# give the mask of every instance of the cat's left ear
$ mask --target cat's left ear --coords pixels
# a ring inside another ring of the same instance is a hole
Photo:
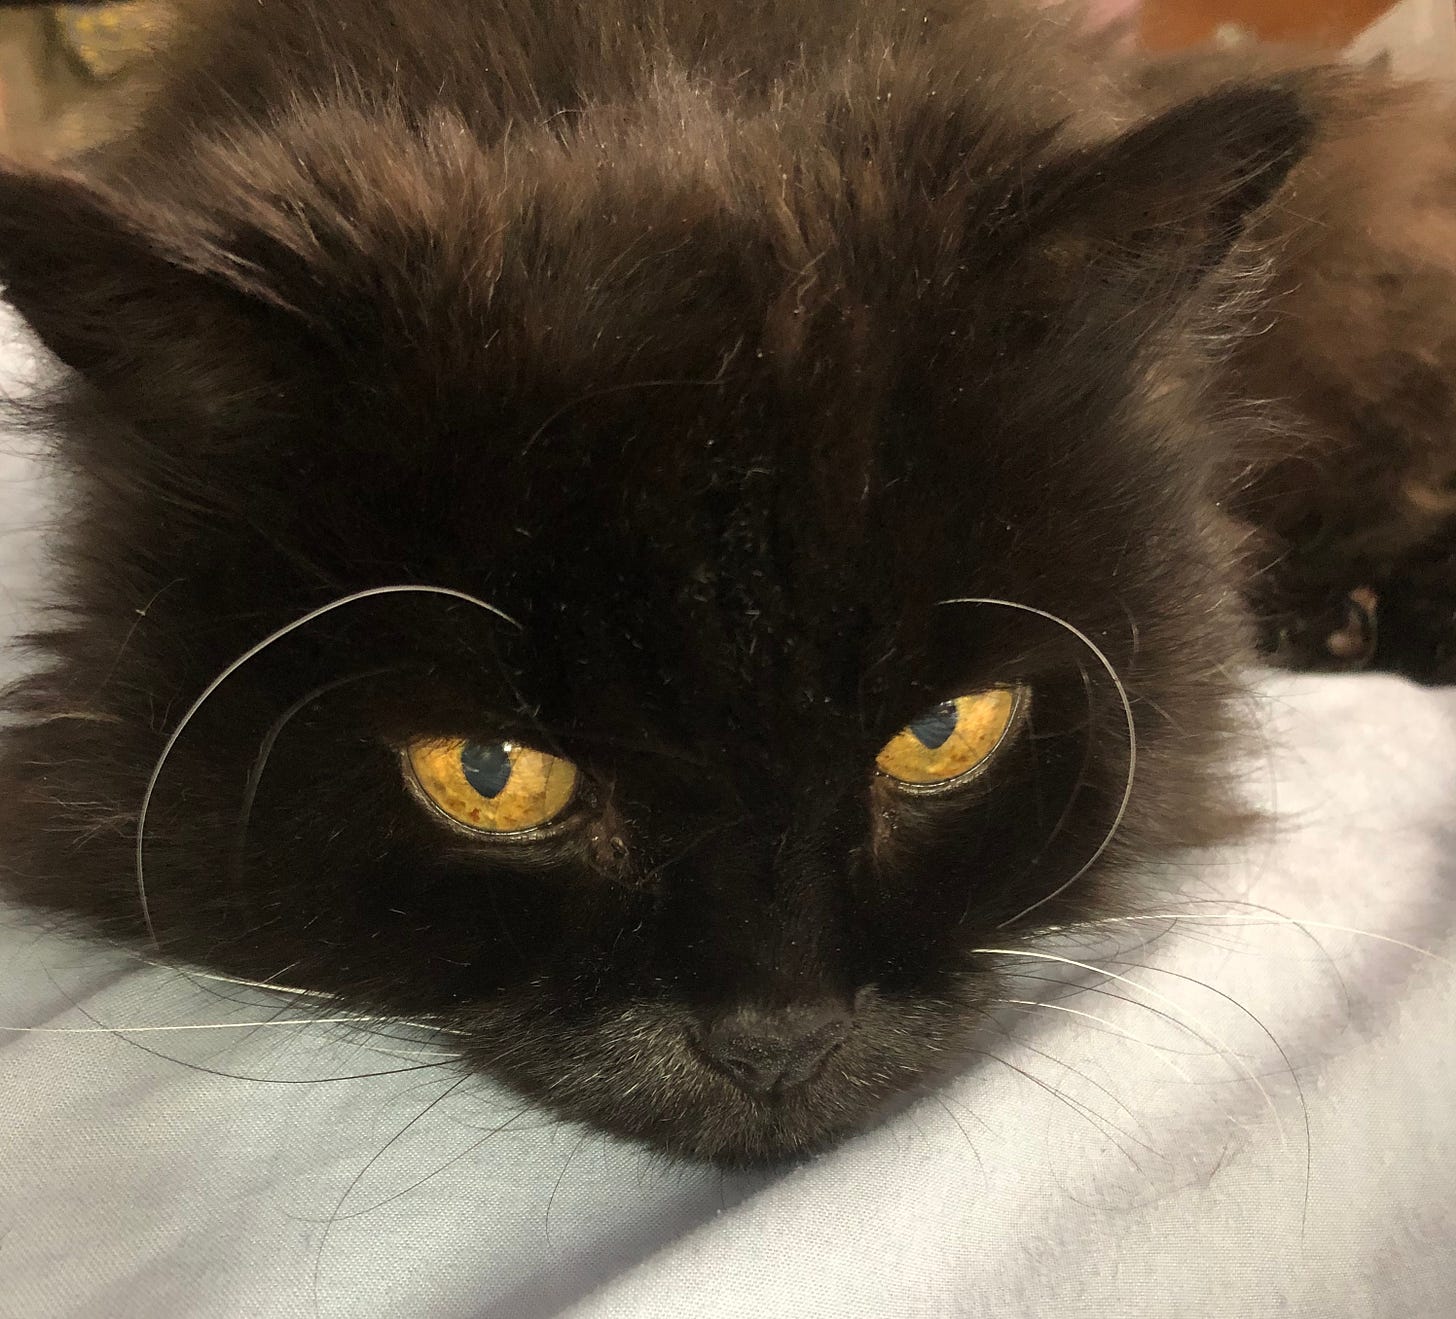
[[[1115,263],[1126,269],[1143,267],[1169,280],[1193,285],[1223,262],[1258,211],[1269,203],[1310,149],[1316,123],[1296,90],[1282,85],[1239,84],[1188,101],[1106,143],[1081,148],[1050,163],[1034,176],[1023,199],[1029,228],[1039,245],[1071,270]]]

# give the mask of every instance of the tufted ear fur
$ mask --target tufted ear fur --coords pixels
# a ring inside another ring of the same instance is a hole
[[[81,374],[109,405],[137,424],[188,425],[223,420],[266,398],[270,370],[297,348],[303,324],[202,221],[148,208],[74,174],[0,170],[0,279],[6,297],[55,356]],[[238,351],[246,328],[248,352]],[[258,360],[260,343],[268,360]]]
[[[1027,201],[1031,224],[1070,278],[1108,262],[1150,269],[1177,282],[1194,285],[1223,262],[1253,216],[1271,199],[1311,146],[1315,124],[1297,93],[1279,84],[1248,84],[1228,87],[1177,106],[1105,144],[1083,148],[1048,165],[1032,180]]]

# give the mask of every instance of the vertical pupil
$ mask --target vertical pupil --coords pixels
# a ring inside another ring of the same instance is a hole
[[[940,748],[954,732],[958,722],[958,714],[955,702],[946,702],[909,724],[908,729],[926,749],[933,750]]]
[[[468,743],[461,749],[460,762],[465,779],[474,790],[484,797],[493,799],[503,791],[512,776],[512,765],[507,743],[483,744]]]

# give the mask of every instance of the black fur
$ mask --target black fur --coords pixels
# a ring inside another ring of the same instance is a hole
[[[1305,103],[1278,77],[1215,89],[1148,122],[1103,84],[1051,22],[981,2],[941,9],[842,1],[478,5],[460,0],[281,0],[211,5],[134,133],[74,171],[0,176],[0,271],[12,302],[75,375],[43,410],[71,491],[56,610],[3,751],[5,875],[14,894],[113,938],[146,943],[132,861],[140,799],[169,731],[210,680],[268,632],[348,592],[399,582],[446,586],[489,601],[517,626],[447,596],[380,596],[342,607],[264,650],[204,705],[168,760],[148,816],[144,881],[158,942],[169,958],[341,995],[369,1010],[439,1018],[464,1036],[470,1059],[558,1110],[683,1154],[732,1162],[779,1157],[829,1141],[957,1057],[992,971],[972,950],[1105,910],[1124,862],[1225,836],[1239,821],[1223,785],[1238,665],[1249,655],[1242,557],[1218,487],[1248,420],[1219,375],[1254,285],[1236,240],[1312,141]],[[568,820],[531,843],[469,842],[423,811],[404,786],[397,748],[419,734],[520,738],[575,760],[586,785]],[[877,748],[928,705],[999,682],[1030,689],[1030,717],[984,777],[944,798],[908,798],[874,775]],[[851,1012],[850,1032],[813,1080],[769,1099],[746,1092],[702,1059],[701,1033],[724,1017],[753,1027],[782,1010]],[[1137,782],[1112,848],[1070,888],[1117,821],[1131,757],[1120,692],[1086,644],[1037,613],[943,602],[989,596],[1057,616],[1094,640],[1118,674],[1136,724]]]

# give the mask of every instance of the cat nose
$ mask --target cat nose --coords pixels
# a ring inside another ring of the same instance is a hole
[[[792,1087],[811,1079],[832,1051],[846,1038],[850,1029],[849,1013],[841,1006],[826,1004],[775,1010],[741,1009],[721,1018],[699,1037],[699,1046],[709,1063],[745,1090],[758,1095]]]

